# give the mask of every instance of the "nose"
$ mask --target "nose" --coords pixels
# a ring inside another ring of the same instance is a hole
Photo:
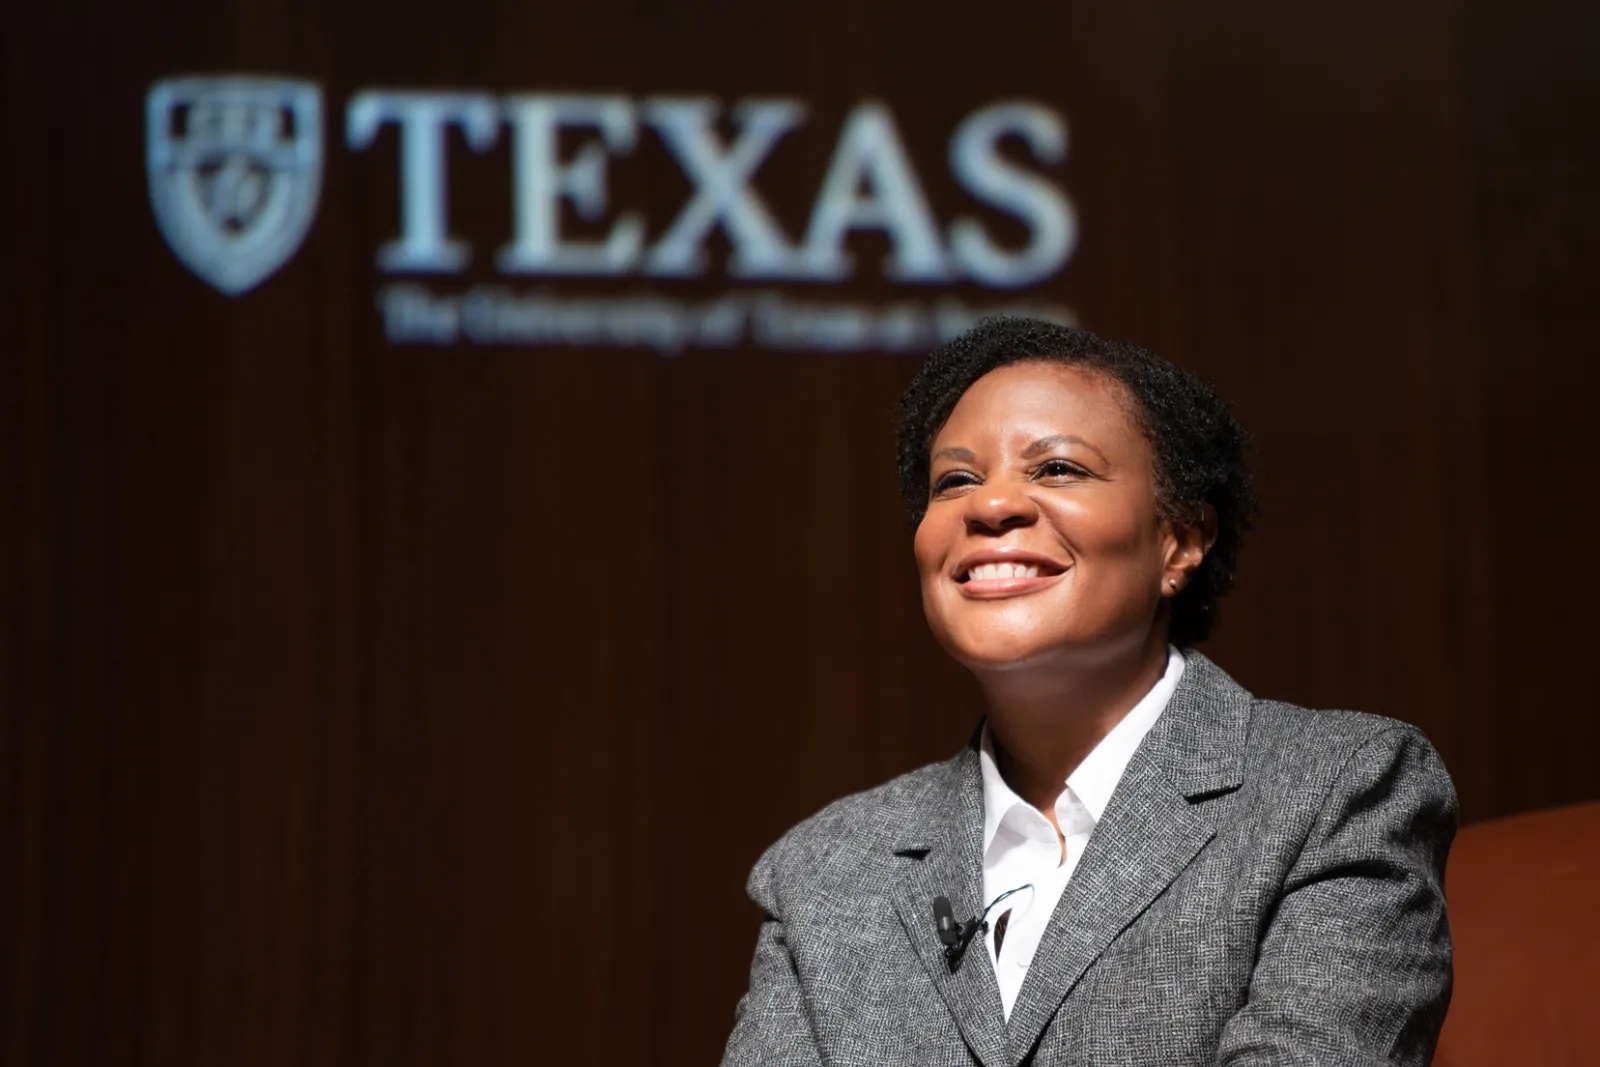
[[[969,530],[974,533],[997,534],[1016,528],[1030,526],[1038,520],[1039,514],[1037,505],[1021,487],[1009,481],[995,480],[967,495],[965,519]]]

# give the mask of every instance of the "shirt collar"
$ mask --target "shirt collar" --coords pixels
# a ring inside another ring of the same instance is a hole
[[[1184,657],[1178,649],[1169,645],[1165,671],[1148,693],[1119,721],[1067,778],[1066,785],[1082,804],[1096,824],[1101,818],[1115,788],[1143,738],[1154,725],[1170,700],[1184,669]],[[980,764],[984,797],[984,827],[983,850],[987,854],[1005,816],[1016,804],[1028,805],[1007,784],[998,770],[989,725],[984,723],[980,746]]]

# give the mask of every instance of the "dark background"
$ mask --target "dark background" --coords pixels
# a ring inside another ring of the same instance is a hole
[[[943,144],[961,115],[1000,98],[1040,99],[1067,117],[1071,155],[1050,173],[1076,206],[1081,243],[1063,273],[1027,296],[1067,304],[1098,332],[1143,343],[1212,379],[1259,436],[1263,518],[1209,654],[1255,691],[1305,704],[1361,707],[1422,725],[1446,756],[1470,821],[1600,795],[1593,694],[1595,271],[1600,222],[1596,16],[1577,2],[1491,0],[1390,5],[1160,0],[1011,5],[825,0],[807,3],[143,1],[119,6],[9,0],[0,34],[5,67],[3,481],[0,569],[0,1060],[13,1065],[219,1067],[714,1063],[729,1027],[759,920],[741,885],[762,847],[828,800],[955,751],[978,715],[975,690],[926,635],[892,469],[892,408],[915,364],[907,356],[390,346],[373,308],[373,252],[396,228],[394,130],[361,154],[342,147],[344,101],[369,86],[798,96],[818,124],[759,183],[793,234],[847,109],[872,96],[889,103],[936,205],[950,205]],[[222,297],[175,260],[152,219],[144,170],[144,95],[159,78],[217,71],[282,73],[323,83],[328,160],[317,224],[292,262],[244,297]],[[454,215],[486,260],[509,212],[506,137],[492,153],[456,158]],[[688,189],[663,159],[616,193],[668,219]],[[895,295],[874,270],[803,296],[876,300]]]

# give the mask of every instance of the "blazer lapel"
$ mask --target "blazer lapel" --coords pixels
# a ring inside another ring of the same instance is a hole
[[[1113,940],[1159,896],[1215,834],[1215,826],[1193,802],[1237,788],[1251,697],[1205,657],[1189,650],[1184,674],[1168,705],[1129,763],[1050,921],[1012,1010],[1007,1030],[1011,1062],[1020,1062],[1036,1044],[1076,983]]]
[[[983,805],[981,775],[976,749],[970,745],[948,765],[949,774],[941,795],[930,796],[924,820],[901,835],[893,849],[905,866],[893,893],[894,904],[910,942],[946,1004],[972,1053],[987,1067],[1003,1067],[1007,1063],[1005,1017],[998,987],[981,939],[973,939],[955,971],[951,970],[935,928],[933,898],[944,895],[951,901],[957,920],[964,922],[981,910]]]

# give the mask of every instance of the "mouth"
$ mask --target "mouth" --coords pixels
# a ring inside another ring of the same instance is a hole
[[[1037,557],[1021,558],[1012,557],[1006,560],[991,559],[963,561],[964,567],[953,577],[963,596],[974,599],[995,599],[1021,595],[1037,591],[1055,583],[1068,569],[1051,561]]]

